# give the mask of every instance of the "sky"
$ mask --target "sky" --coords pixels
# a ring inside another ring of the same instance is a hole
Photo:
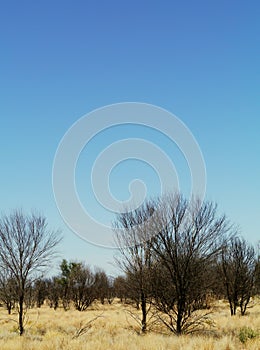
[[[260,67],[259,63],[260,51],[260,1],[223,0],[217,1],[65,1],[10,1],[0,2],[0,118],[1,122],[0,135],[1,164],[0,181],[0,211],[7,213],[16,208],[23,208],[25,212],[37,210],[45,214],[51,227],[62,229],[64,238],[59,248],[59,259],[83,260],[92,266],[100,266],[114,276],[118,271],[113,262],[114,249],[96,246],[77,236],[64,222],[56,204],[52,186],[52,171],[57,148],[64,135],[81,117],[107,105],[125,102],[134,102],[150,104],[160,107],[177,116],[187,127],[196,139],[204,158],[207,176],[206,198],[218,203],[220,213],[225,213],[231,221],[239,225],[242,235],[254,245],[259,239],[260,189],[259,181],[260,177]],[[182,154],[173,143],[154,130],[137,125],[120,125],[100,132],[82,151],[78,160],[75,178],[78,193],[82,203],[97,220],[112,221],[111,213],[97,207],[91,186],[91,167],[102,150],[122,138],[139,138],[147,140],[161,148],[172,160],[180,177],[181,189],[185,194],[189,188],[189,169]],[[160,179],[149,165],[134,158],[119,164],[111,172],[111,193],[120,200],[125,200],[129,195],[128,186],[132,179],[140,178],[147,184],[147,195],[154,195],[159,191]],[[94,238],[99,232],[89,232]]]

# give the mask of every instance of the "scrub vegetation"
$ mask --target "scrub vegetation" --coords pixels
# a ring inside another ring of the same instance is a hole
[[[20,210],[0,218],[0,349],[116,349],[157,349],[203,349],[207,350],[260,349],[260,261],[257,249],[239,235],[238,230],[225,216],[218,213],[217,205],[211,202],[188,201],[179,194],[170,195],[147,201],[136,210],[126,210],[116,218],[114,225],[115,240],[118,250],[115,259],[123,274],[109,277],[104,270],[92,267],[84,262],[64,260],[60,262],[58,274],[50,278],[42,277],[56,253],[56,247],[60,241],[60,233],[49,229],[44,216],[33,214],[26,215]]]

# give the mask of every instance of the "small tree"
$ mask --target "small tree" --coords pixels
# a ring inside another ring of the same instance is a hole
[[[7,274],[7,271],[3,271],[0,275],[0,299],[5,305],[7,309],[9,315],[10,315],[12,310],[15,306],[15,304],[17,301],[17,286],[16,281],[12,276]]]
[[[78,263],[70,262],[70,263],[65,259],[63,259],[60,265],[61,273],[60,278],[59,276],[57,280],[60,285],[62,304],[65,311],[69,309],[70,303],[71,294],[70,285],[70,277],[73,269],[77,264]]]
[[[79,311],[84,311],[92,304],[96,297],[95,282],[95,277],[90,268],[82,263],[76,263],[71,271],[70,280],[71,296],[74,303],[75,308]]]
[[[85,265],[81,262],[69,262],[64,259],[60,265],[61,271],[61,275],[58,279],[62,292],[62,299],[64,310],[68,310],[71,300],[74,304],[75,308],[79,311],[83,311],[87,309],[92,303],[95,299],[97,294],[95,282],[95,277],[89,267]]]
[[[129,288],[128,288],[125,276],[120,276],[122,275],[115,277],[113,284],[115,296],[120,299],[121,304],[123,301],[126,302],[126,300],[129,295]]]
[[[241,315],[244,315],[252,294],[255,280],[256,268],[256,255],[253,246],[249,245],[243,238],[234,237],[231,242],[223,247],[222,252],[222,280],[225,288],[226,296],[229,302],[231,316],[236,314],[237,307],[240,307]]]
[[[133,211],[126,211],[118,216],[114,225],[115,237],[115,241],[121,255],[115,258],[118,265],[126,275],[126,282],[128,282],[128,288],[138,308],[140,302],[142,311],[141,328],[142,332],[145,333],[147,328],[147,315],[149,311],[149,307],[151,294],[151,285],[150,281],[152,260],[150,236],[150,227],[146,223],[154,212],[154,202],[151,201],[147,202],[141,207]]]
[[[13,277],[17,286],[18,316],[19,332],[21,336],[24,332],[24,306],[26,291],[29,281],[35,279],[40,271],[48,267],[55,253],[55,249],[60,240],[60,234],[56,231],[49,230],[47,226],[46,218],[41,215],[34,214],[26,215],[21,211],[17,210],[9,215],[3,215],[0,219],[0,267],[4,270],[8,271]]]
[[[99,269],[99,270],[96,271],[95,276],[95,281],[96,293],[95,291],[96,297],[100,299],[101,304],[104,304],[105,300],[105,298],[108,298],[109,290],[109,281],[108,277],[105,272],[105,271]]]
[[[108,277],[108,286],[107,295],[106,297],[108,304],[112,305],[110,304],[112,304],[115,297],[114,279],[114,277],[110,276],[108,276]]]
[[[47,282],[47,280],[43,279],[37,279],[34,283],[33,288],[34,300],[38,308],[40,308],[44,303],[44,302],[48,295]]]
[[[256,274],[255,289],[255,294],[260,295],[260,262],[258,262],[260,261],[256,262]]]
[[[59,277],[55,276],[51,278],[53,279],[49,279],[46,281],[47,287],[47,295],[50,307],[52,308],[53,307],[55,311],[58,308],[59,304],[59,300],[62,296],[63,295],[62,290],[62,288]]]
[[[257,257],[255,269],[255,294],[256,294],[260,295],[260,242],[259,240],[257,247]]]

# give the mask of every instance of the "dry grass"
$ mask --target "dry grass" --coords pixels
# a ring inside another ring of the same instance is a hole
[[[39,309],[33,309],[29,311],[25,334],[20,338],[17,332],[17,324],[8,317],[6,310],[0,308],[0,350],[7,350],[66,350],[124,350],[128,349],[135,350],[229,350],[260,350],[260,337],[250,339],[243,344],[239,339],[239,333],[241,328],[246,326],[260,332],[260,304],[255,302],[254,307],[249,310],[248,315],[242,317],[238,315],[230,318],[228,306],[222,302],[216,302],[215,311],[212,317],[216,326],[210,335],[191,335],[178,337],[173,335],[165,335],[152,332],[144,336],[139,334],[136,330],[137,325],[125,310],[127,308],[118,303],[102,306],[98,304],[85,312],[70,310],[66,312],[61,309],[55,311],[46,306]],[[87,332],[79,337],[75,336],[81,328],[98,315],[102,315],[91,323]],[[16,320],[16,315],[11,316]]]

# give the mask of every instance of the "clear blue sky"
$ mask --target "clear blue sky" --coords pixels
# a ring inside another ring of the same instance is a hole
[[[207,198],[218,203],[221,212],[225,212],[231,220],[240,225],[243,235],[254,244],[260,237],[259,223],[260,209],[260,50],[260,1],[205,1],[48,1],[11,1],[0,2],[0,40],[1,44],[0,69],[1,166],[0,179],[1,192],[0,209],[6,213],[12,208],[23,207],[26,211],[36,207],[46,215],[52,227],[60,227],[64,234],[64,240],[60,248],[62,258],[86,260],[89,264],[103,267],[111,274],[116,270],[108,263],[113,261],[114,252],[110,249],[96,247],[82,240],[70,231],[63,222],[56,207],[52,190],[52,165],[58,143],[68,128],[82,116],[96,108],[117,102],[132,101],[151,103],[167,109],[182,119],[196,137],[204,156],[207,169]],[[89,153],[84,153],[79,163],[79,177],[85,175],[82,164]],[[139,131],[130,130],[129,135],[135,136]]]

